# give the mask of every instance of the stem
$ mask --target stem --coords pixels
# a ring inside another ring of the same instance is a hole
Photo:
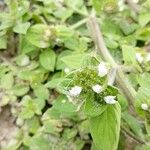
[[[126,0],[126,1],[128,5],[131,9],[132,10],[136,13],[138,14],[140,10],[140,6],[132,1],[133,0]]]
[[[79,27],[87,22],[87,18],[85,18],[83,19],[78,22],[74,24],[69,28],[74,29],[75,29]]]
[[[105,61],[109,62],[112,66],[112,67],[117,69],[116,74],[116,82],[118,86],[121,90],[129,102],[129,104],[132,104],[133,106],[133,101],[135,98],[136,92],[134,88],[130,85],[123,72],[119,66],[118,68],[118,66],[113,58],[110,53],[105,44],[103,36],[99,27],[99,24],[97,23],[95,15],[94,16],[90,16],[88,21],[88,25],[89,29],[91,32],[92,37],[95,44],[97,48],[97,51],[101,56],[104,60]]]
[[[121,131],[126,134],[137,142],[141,144],[145,144],[145,141],[144,141],[140,139],[127,129],[125,127],[121,126],[122,131],[121,129]]]

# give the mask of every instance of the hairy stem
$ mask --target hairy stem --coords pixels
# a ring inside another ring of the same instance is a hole
[[[140,9],[140,6],[132,1],[133,0],[126,0],[126,1],[128,5],[131,9],[132,10],[136,13],[139,13]]]
[[[79,27],[87,22],[87,18],[85,18],[81,20],[75,24],[70,27],[71,29],[75,29]]]
[[[88,22],[88,26],[91,33],[91,35],[95,44],[97,48],[97,52],[100,54],[104,61],[110,62],[109,63],[113,66],[111,67],[117,68],[116,75],[116,82],[118,86],[127,99],[129,103],[129,104],[133,105],[133,102],[135,98],[136,92],[134,89],[129,83],[120,67],[119,68],[115,61],[113,57],[111,55],[105,44],[103,36],[98,23],[97,22],[95,15],[92,16],[90,16]]]
[[[145,141],[144,141],[140,139],[127,129],[125,127],[121,126],[121,131],[125,134],[127,135],[133,139],[137,142],[141,144],[145,144]]]

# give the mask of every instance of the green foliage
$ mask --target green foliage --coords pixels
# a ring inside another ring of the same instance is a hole
[[[107,150],[116,150],[117,148],[119,138],[120,122],[121,114],[121,110],[119,105],[118,103],[112,106],[108,106],[106,110],[100,115],[96,117],[91,118],[90,121],[90,128],[92,136],[94,140],[95,146],[98,148],[96,149]]]
[[[50,71],[54,71],[56,59],[56,53],[55,55],[54,51],[48,49],[44,51],[40,54],[40,63],[45,69]]]
[[[105,0],[107,1],[99,0],[92,0],[93,5],[95,9],[98,13],[101,13],[99,12],[103,10],[108,11],[114,11],[116,9],[117,5],[116,3],[118,2],[115,0]]]
[[[136,13],[125,3],[121,0],[21,0],[5,0],[0,3],[0,123],[0,149],[5,150],[81,150],[89,149],[94,150],[121,150],[128,149],[128,136],[132,136],[130,145],[136,150],[150,150],[150,90],[150,56],[149,52],[150,32],[150,16],[149,12],[150,6],[150,0],[140,0],[136,5],[140,5],[140,11]],[[96,11],[97,22],[100,26],[104,41],[118,66],[114,66],[108,62],[105,62],[107,71],[103,67],[102,70],[106,73],[102,78],[99,74],[98,66],[100,62],[106,61],[96,51],[98,48],[93,41],[96,35],[91,38],[91,34],[86,25],[90,15]],[[118,76],[113,75],[112,70],[122,70],[136,92],[135,100],[133,99],[133,105],[127,101],[129,97],[126,97],[126,90],[128,86],[124,87],[119,81]],[[76,85],[78,89],[78,95],[71,95],[70,92]],[[109,83],[110,78],[114,78],[118,78],[117,82]],[[122,128],[126,129],[127,133],[122,132]],[[93,88],[94,85],[98,91],[95,92]],[[123,88],[119,89],[120,85]]]

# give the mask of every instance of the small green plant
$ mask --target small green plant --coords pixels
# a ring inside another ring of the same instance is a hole
[[[150,35],[150,0],[44,0],[4,0],[0,2],[0,149],[5,150],[122,150],[126,149],[131,150],[150,150],[150,145],[150,55],[149,51]]]
[[[84,104],[83,109],[88,118],[90,126],[90,130],[94,141],[94,143],[98,149],[116,149],[118,144],[120,128],[121,111],[119,103],[117,101],[117,96],[118,92],[117,88],[110,85],[108,85],[108,82],[107,75],[109,71],[104,62],[101,62],[98,66],[98,67],[93,66],[89,67],[86,67],[73,72],[68,75],[68,79],[70,75],[71,80],[72,79],[67,88],[68,90],[67,95],[72,102],[77,101],[79,100],[81,104]],[[109,139],[109,143],[107,143],[108,138]],[[79,102],[78,105],[80,106]],[[102,131],[104,130],[105,132]]]

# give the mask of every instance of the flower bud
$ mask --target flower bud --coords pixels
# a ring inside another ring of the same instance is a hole
[[[93,91],[97,93],[100,93],[102,90],[102,86],[101,86],[97,84],[93,86],[92,87]]]
[[[72,90],[69,90],[70,97],[71,96],[76,97],[77,96],[81,93],[82,89],[82,88],[78,86],[75,86],[70,89]]]
[[[108,68],[106,66],[104,62],[101,62],[98,66],[98,74],[100,77],[104,77],[108,72]]]
[[[115,100],[116,96],[106,96],[105,98],[104,96],[104,101],[108,104],[114,104],[118,101]]]

